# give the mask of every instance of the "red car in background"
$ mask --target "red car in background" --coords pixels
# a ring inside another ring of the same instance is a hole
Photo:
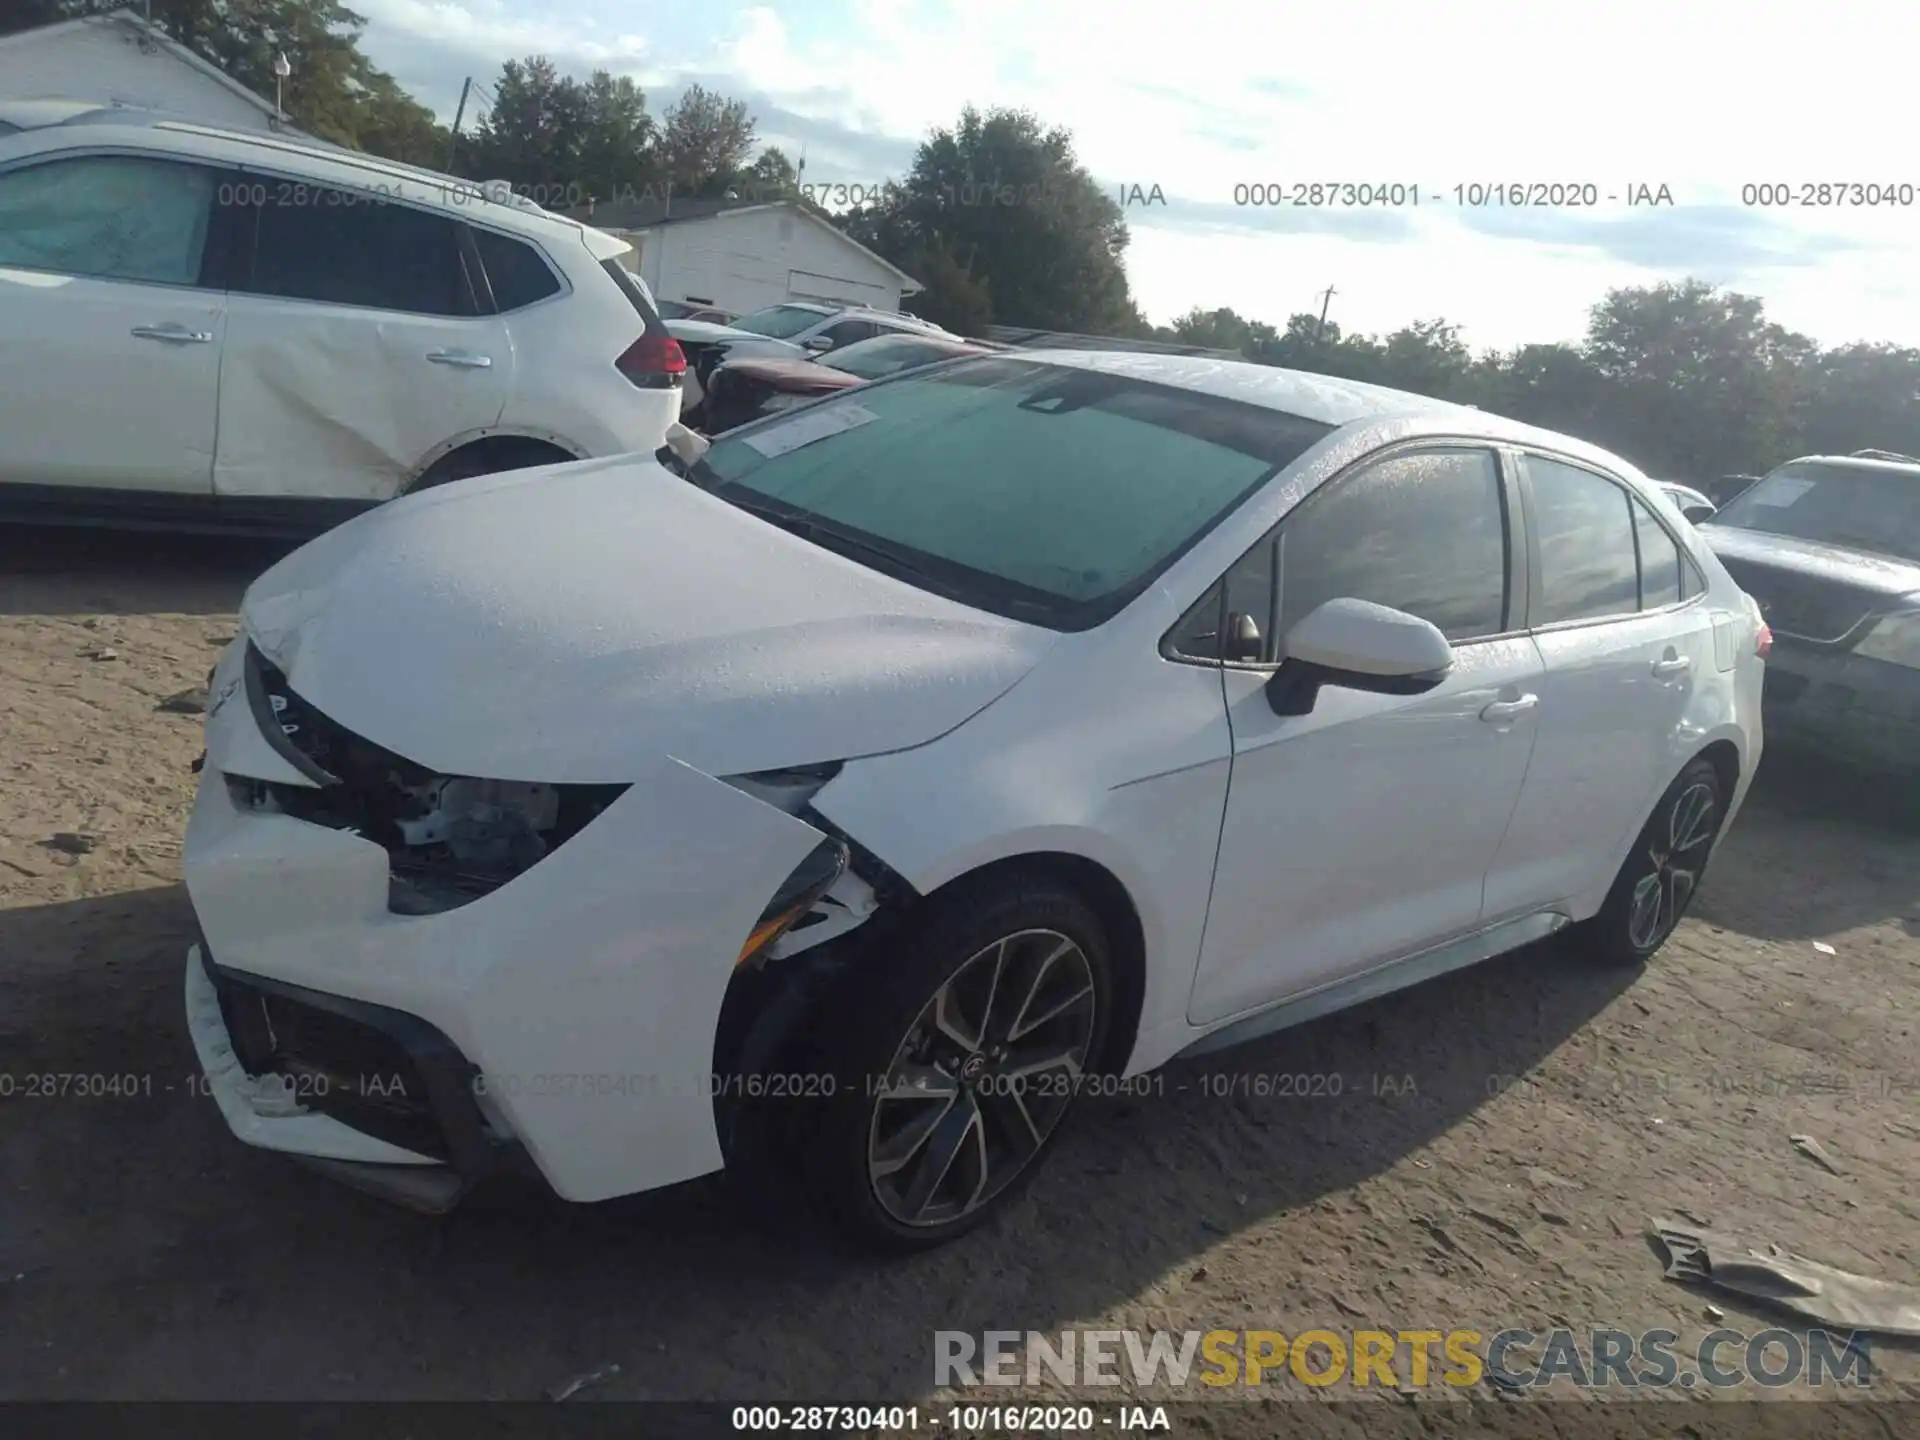
[[[706,434],[718,434],[752,420],[875,379],[954,358],[989,353],[1002,347],[895,333],[856,342],[810,359],[743,358],[717,366],[707,378],[703,400],[685,419],[685,423]]]

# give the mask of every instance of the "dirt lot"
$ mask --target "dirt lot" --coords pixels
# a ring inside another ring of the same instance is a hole
[[[227,542],[14,531],[0,537],[0,1069],[0,1372],[0,1398],[532,1398],[561,1377],[617,1361],[605,1398],[912,1400],[932,1391],[932,1329],[1232,1328],[1668,1326],[1692,1341],[1714,1327],[1705,1297],[1666,1282],[1643,1234],[1649,1215],[1677,1212],[1865,1274],[1920,1281],[1920,824],[1913,794],[1859,789],[1772,757],[1688,924],[1644,974],[1597,973],[1549,944],[1233,1054],[1170,1069],[1160,1098],[1092,1102],[1015,1214],[957,1248],[883,1265],[744,1225],[709,1184],[589,1208],[529,1200],[472,1207],[438,1222],[393,1210],[231,1140],[210,1100],[196,1096],[178,989],[190,922],[177,861],[200,719],[155,708],[205,677],[245,583],[275,552]],[[141,1076],[139,1096],[29,1098],[30,1074]],[[1252,1094],[1274,1073],[1339,1076],[1337,1098]],[[1894,1381],[1920,1378],[1915,1350],[1883,1343],[1875,1362]],[[1757,1332],[1776,1318],[1722,1297],[1726,1324]],[[1837,1176],[1794,1149],[1792,1135],[1814,1134],[1846,1173]],[[64,831],[94,838],[87,854],[48,847]]]

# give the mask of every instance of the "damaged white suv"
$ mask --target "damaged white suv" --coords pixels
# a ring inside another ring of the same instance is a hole
[[[219,662],[184,872],[202,934],[185,972],[192,1039],[234,1132],[394,1198],[443,1209],[479,1177],[517,1168],[584,1202],[730,1169],[811,1196],[866,1239],[905,1247],[946,1239],[1008,1202],[1082,1090],[1148,1089],[1163,1062],[1267,1032],[1575,926],[1604,955],[1644,960],[1671,934],[1757,765],[1765,627],[1669,500],[1627,464],[1573,440],[1422,398],[1278,370],[1182,357],[1053,352],[960,360],[882,381],[704,443],[684,432],[660,452],[476,480],[363,515],[280,562],[246,596],[243,635]]]
[[[19,133],[0,134],[0,519],[305,535],[395,497],[472,476],[656,448],[679,415],[686,359],[626,261],[632,244],[515,198],[510,189],[454,179],[290,135],[229,131],[148,111],[59,102],[0,105]]]

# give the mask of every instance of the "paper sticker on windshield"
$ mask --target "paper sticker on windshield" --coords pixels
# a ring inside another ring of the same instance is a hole
[[[859,404],[847,403],[815,409],[790,421],[741,438],[744,443],[767,458],[773,458],[832,435],[873,422],[880,417]]]
[[[1754,505],[1783,508],[1790,506],[1814,487],[1814,480],[1788,476],[1778,478],[1754,493],[1753,498]]]

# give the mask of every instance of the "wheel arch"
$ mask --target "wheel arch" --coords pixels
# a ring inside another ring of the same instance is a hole
[[[492,459],[498,456],[534,450],[552,452],[554,458],[547,463],[560,463],[588,458],[590,452],[566,436],[537,430],[486,428],[462,433],[443,442],[424,457],[407,476],[400,493],[410,493],[431,484],[434,472],[470,457]]]
[[[1109,866],[1082,853],[1056,849],[1037,849],[997,856],[954,874],[918,899],[919,905],[959,887],[1017,874],[1052,879],[1077,893],[1095,910],[1110,946],[1115,986],[1115,1017],[1097,1062],[1100,1070],[1119,1072],[1134,1049],[1145,1000],[1147,972],[1147,943],[1144,923],[1131,891]]]
[[[1616,843],[1604,878],[1572,904],[1572,919],[1583,920],[1598,912],[1630,850],[1662,796],[1689,765],[1703,759],[1712,764],[1726,791],[1727,811],[1720,830],[1723,837],[1741,798],[1741,784],[1747,774],[1741,745],[1731,732],[1725,732],[1693,750],[1663,778],[1628,830]]]

